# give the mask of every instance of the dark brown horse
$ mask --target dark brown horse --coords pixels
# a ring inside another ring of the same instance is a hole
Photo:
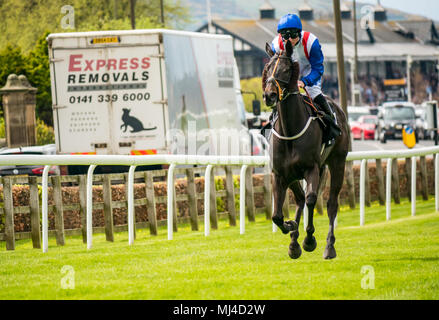
[[[263,77],[264,100],[268,106],[274,106],[278,113],[278,118],[273,127],[270,142],[270,151],[273,183],[274,209],[272,220],[284,234],[291,232],[291,242],[288,252],[290,257],[294,259],[300,257],[302,251],[298,241],[299,233],[298,228],[305,203],[308,209],[308,224],[306,230],[307,235],[302,243],[304,250],[311,252],[318,245],[314,236],[313,213],[316,203],[321,179],[327,164],[331,175],[329,199],[327,205],[329,220],[329,230],[327,238],[327,244],[323,254],[324,259],[331,259],[336,257],[334,229],[334,223],[338,208],[338,197],[343,181],[346,158],[350,141],[350,135],[345,114],[333,100],[328,100],[336,114],[337,121],[342,133],[331,146],[323,150],[323,138],[324,130],[312,109],[305,103],[297,85],[299,74],[299,65],[291,59],[293,48],[289,40],[286,45],[286,50],[274,54],[267,43],[266,52],[271,58],[264,68]],[[284,221],[282,209],[288,187],[293,191],[297,206],[294,220]],[[300,179],[305,179],[307,185],[305,194],[300,184]]]

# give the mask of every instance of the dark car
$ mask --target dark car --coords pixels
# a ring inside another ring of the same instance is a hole
[[[385,143],[387,139],[402,139],[402,131],[404,127],[408,126],[412,127],[415,132],[416,140],[418,137],[418,133],[416,129],[416,118],[414,105],[410,103],[406,102],[402,102],[398,103],[385,103],[382,108],[378,116],[379,120],[377,129],[377,133],[379,138],[382,143]]]
[[[56,148],[54,144],[48,144],[50,145],[38,146],[32,146],[17,148],[4,148],[0,149],[0,156],[7,155],[47,155],[56,154]],[[9,166],[0,166],[0,176],[21,175],[37,176],[41,176],[43,172],[44,166],[40,165],[16,165],[12,164]],[[52,166],[49,170],[49,175],[55,175],[59,174],[59,166]]]

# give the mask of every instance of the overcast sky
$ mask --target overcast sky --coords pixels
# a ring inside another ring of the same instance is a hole
[[[439,22],[439,0],[381,0],[381,5],[385,7],[399,9],[408,13],[418,14],[432,19]],[[359,0],[359,2],[376,4],[378,2],[375,0]]]

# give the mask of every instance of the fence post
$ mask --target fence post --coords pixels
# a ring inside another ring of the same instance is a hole
[[[360,200],[360,226],[364,226],[365,220],[365,207],[364,209],[365,203],[365,187],[366,189],[365,182],[365,178],[367,167],[367,160],[362,158],[361,162],[360,171],[360,175],[359,188],[360,192],[359,196]]]
[[[370,181],[369,168],[368,162],[366,159],[365,174],[365,205],[368,207],[372,206],[371,205],[370,185]]]
[[[407,177],[407,184],[406,182],[407,188],[407,195],[410,202],[412,201],[411,193],[411,189],[409,186],[409,184],[412,180],[412,160],[410,157],[406,157],[408,158],[405,158],[405,169]]]
[[[214,174],[215,168],[216,167],[212,167],[211,173],[210,186],[210,192],[209,196],[210,206],[210,217],[211,227],[214,229],[218,229],[218,219],[217,215],[216,196],[215,173]]]
[[[63,211],[62,194],[61,181],[60,176],[52,176],[53,197],[55,204],[54,217],[55,215],[55,227],[56,241],[57,245],[62,246],[65,244],[64,227]]]
[[[50,165],[45,165],[43,170],[42,177],[42,250],[45,254],[48,250],[48,222],[49,224],[48,217],[48,181],[49,179],[48,174],[50,167]]]
[[[235,200],[234,183],[233,179],[232,168],[229,166],[225,166],[226,178],[226,189],[227,205],[229,217],[229,225],[232,226],[236,226],[236,217]]]
[[[246,200],[245,202],[246,197],[245,195],[246,189],[245,185],[246,175],[246,171],[248,167],[247,165],[242,165],[240,173],[240,234],[244,234],[245,232],[245,210],[246,212],[245,205]]]
[[[146,171],[145,174],[145,183],[147,203],[148,221],[149,221],[150,233],[152,235],[156,235],[158,234],[157,229],[157,220],[155,200],[155,193],[154,189],[153,176],[151,171]]]
[[[264,196],[265,208],[266,218],[267,220],[271,220],[272,212],[272,190],[271,177],[271,173],[268,166],[266,166],[264,171]]]
[[[390,220],[391,218],[391,191],[392,173],[392,164],[393,162],[391,158],[388,158],[387,162],[386,175],[386,220]]]
[[[411,206],[411,215],[414,216],[415,216],[416,210],[416,182],[417,178],[416,171],[416,165],[417,163],[416,156],[413,156],[411,160]]]
[[[175,190],[174,183],[174,173],[175,165],[173,162],[169,167],[167,173],[167,222],[168,240],[172,240],[173,239],[174,221],[173,216],[174,218],[174,210],[175,212],[174,203]]]
[[[113,212],[112,199],[111,178],[111,174],[103,174],[103,189],[104,211],[105,231],[106,237],[106,241],[114,242],[114,233]]]
[[[83,243],[86,244],[87,242],[87,224],[86,220],[87,200],[87,183],[86,176],[84,175],[80,175],[79,177],[78,192],[79,192],[80,210],[81,224]]]
[[[7,176],[3,178],[3,186],[4,202],[5,224],[5,230],[6,250],[15,250],[15,245],[14,222],[13,202],[12,187],[13,189],[12,181],[12,177]]]
[[[382,164],[382,160],[380,159],[376,159],[376,173],[378,188],[378,198],[380,205],[384,205],[385,203],[385,195],[384,180]]]
[[[126,194],[127,206],[128,238],[129,245],[132,245],[136,237],[136,220],[134,202],[134,177],[136,165],[130,165],[129,170],[126,181]]]
[[[400,193],[399,170],[398,159],[394,158],[392,161],[392,180],[393,192],[394,200],[396,204],[400,204]]]
[[[346,164],[346,180],[348,191],[348,195],[349,205],[351,209],[355,209],[356,206],[355,201],[355,187],[354,182],[353,165],[353,161],[347,161]]]
[[[246,182],[245,186],[246,190],[246,202],[247,206],[246,207],[248,219],[251,222],[255,222],[255,209],[254,200],[253,181],[253,177],[252,170],[253,172],[253,167],[251,167],[247,169],[246,174]]]
[[[423,200],[428,200],[428,179],[426,162],[426,158],[425,156],[421,156],[420,159],[420,166],[421,184],[421,188],[422,192]]]
[[[93,172],[96,167],[96,165],[90,165],[87,172],[87,186],[86,191],[87,189],[86,198],[86,215],[87,237],[87,249],[91,249],[92,248],[93,226],[93,221],[92,217],[93,209]]]
[[[37,176],[28,176],[29,186],[29,191],[30,197],[29,201],[31,220],[31,234],[33,246],[33,248],[41,249],[41,239],[40,222],[39,199],[38,187],[37,180]]]
[[[211,183],[210,181],[212,176],[211,171],[213,167],[210,163],[206,168],[204,176],[204,232],[207,237],[210,233],[210,219],[210,204],[211,206],[210,197],[210,193]]]

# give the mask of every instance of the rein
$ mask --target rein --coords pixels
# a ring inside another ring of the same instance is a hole
[[[276,85],[279,92],[279,102],[285,99],[290,95],[296,95],[301,93],[298,91],[291,92],[286,90],[287,89],[282,89],[278,82],[274,76],[280,61],[280,55],[277,60],[271,76],[267,81],[273,79]],[[312,121],[318,119],[318,117],[312,117],[310,116],[304,128],[297,134],[291,137],[281,136],[274,128],[274,124],[271,131],[278,138],[282,140],[289,140],[287,141],[295,140],[299,138],[306,132]],[[318,112],[317,108],[314,105],[312,100],[308,92],[305,87],[303,88],[306,93],[308,97],[310,102],[305,100],[303,101],[312,107],[317,114]],[[285,91],[288,93],[284,96]]]

